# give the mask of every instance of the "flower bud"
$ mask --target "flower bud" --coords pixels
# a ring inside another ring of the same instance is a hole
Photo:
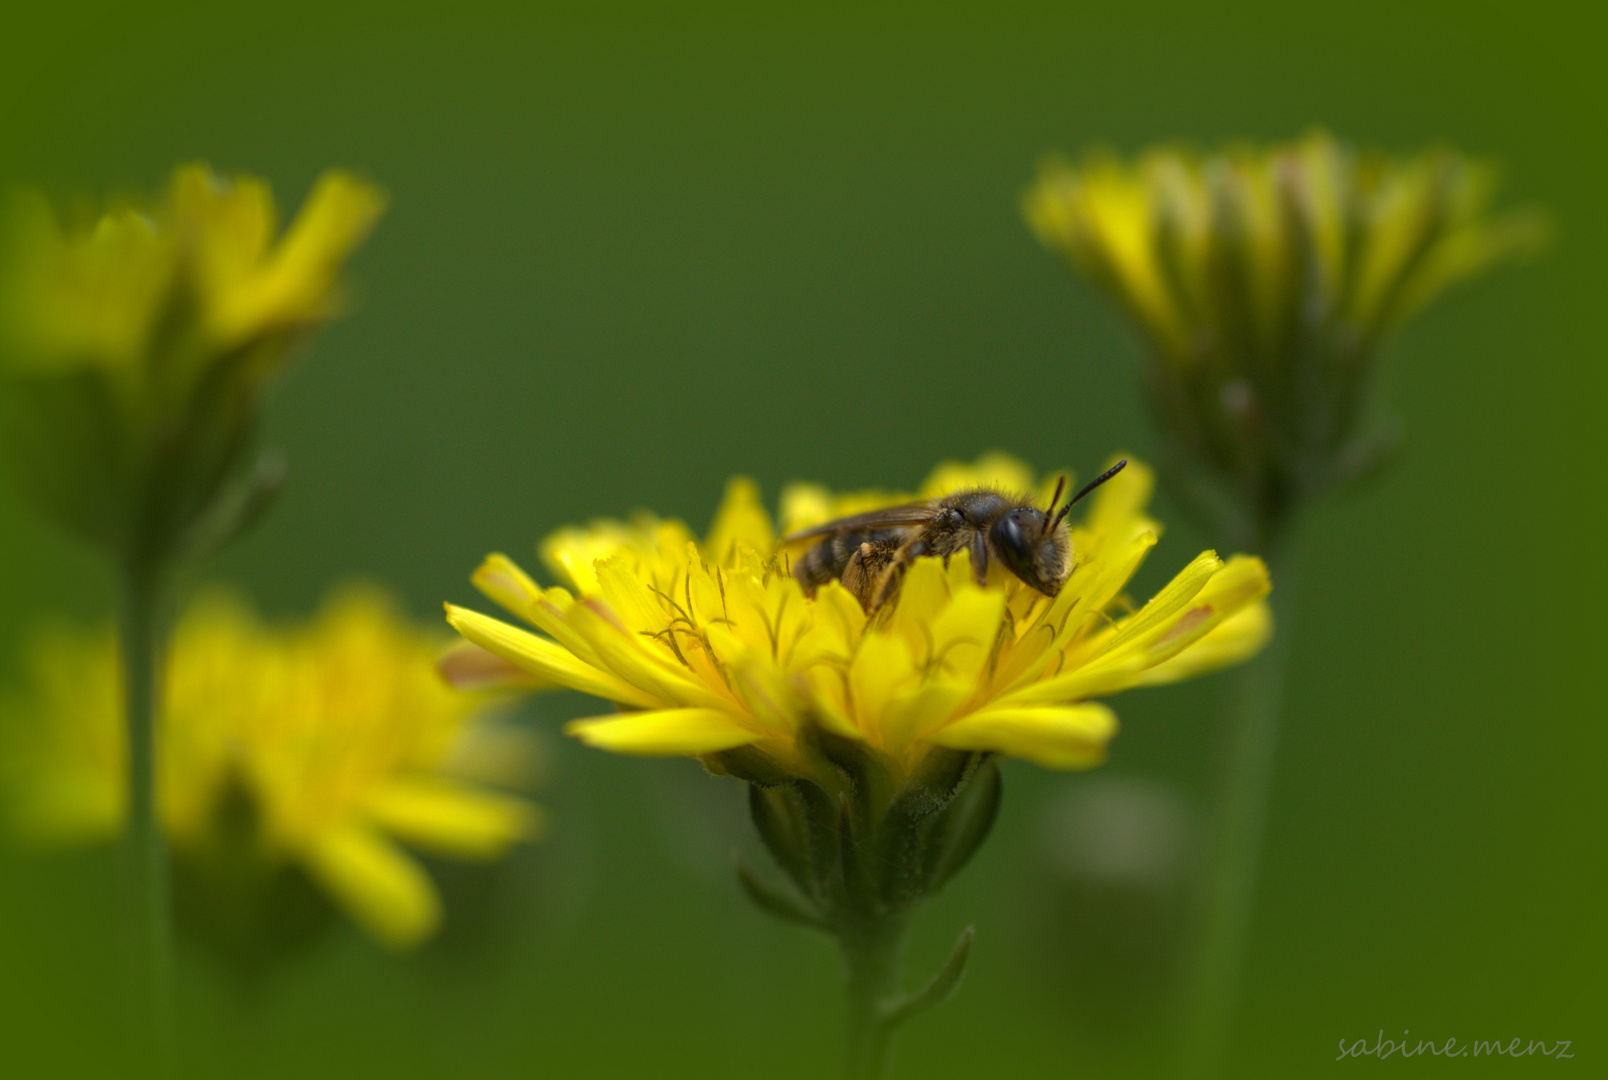
[[[1490,213],[1497,182],[1492,167],[1439,147],[1402,161],[1357,151],[1316,131],[1297,142],[1260,149],[1243,147],[1204,157],[1167,149],[1153,149],[1132,163],[1095,153],[1078,165],[1049,160],[1024,198],[1024,213],[1039,238],[1116,301],[1141,332],[1150,359],[1147,387],[1153,412],[1171,445],[1185,496],[1239,542],[1260,545],[1296,504],[1329,489],[1346,485],[1389,456],[1397,441],[1394,426],[1373,401],[1376,351],[1387,336],[1448,286],[1538,243],[1546,225],[1536,213]]]

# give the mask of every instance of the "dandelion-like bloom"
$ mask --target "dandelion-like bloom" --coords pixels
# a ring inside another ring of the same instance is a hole
[[[177,168],[163,196],[148,206],[116,205],[101,214],[63,219],[36,193],[14,197],[0,272],[0,377],[13,391],[8,423],[27,481],[56,516],[80,533],[123,550],[170,547],[208,511],[243,456],[263,388],[299,339],[341,310],[340,267],[381,215],[385,199],[376,189],[338,171],[322,176],[284,236],[277,236],[276,209],[266,182],[247,176],[224,180],[200,164]]]
[[[430,936],[443,917],[438,893],[424,869],[402,845],[451,858],[491,861],[538,831],[539,811],[525,799],[485,787],[485,781],[513,783],[531,748],[475,715],[485,697],[451,689],[435,671],[441,642],[400,619],[383,595],[353,589],[332,599],[314,622],[294,627],[265,626],[238,600],[217,592],[198,599],[177,625],[165,665],[165,694],[158,739],[158,816],[184,883],[210,890],[202,899],[249,907],[290,869],[302,873],[370,934],[390,947],[406,948]],[[41,846],[108,840],[121,832],[127,815],[126,734],[120,722],[121,676],[112,637],[57,628],[36,636],[29,654],[31,691],[6,703],[6,816],[18,837]]]
[[[1136,464],[1096,494],[1090,514],[1072,529],[1075,570],[1057,596],[1050,598],[998,569],[979,587],[964,552],[948,561],[922,558],[910,568],[891,611],[870,621],[856,598],[834,581],[809,598],[795,579],[751,482],[734,480],[708,537],[700,544],[682,523],[648,517],[563,530],[544,542],[542,556],[566,584],[541,589],[504,556],[491,555],[473,577],[481,590],[540,633],[450,605],[449,620],[468,640],[535,676],[617,702],[621,714],[572,722],[569,731],[592,745],[623,753],[699,756],[718,771],[731,766],[822,781],[831,768],[813,752],[807,733],[813,726],[874,752],[896,785],[916,771],[932,748],[1003,753],[1060,769],[1098,764],[1117,725],[1109,707],[1091,700],[1137,685],[1167,682],[1235,661],[1259,648],[1269,629],[1261,599],[1270,586],[1259,559],[1202,553],[1148,603],[1131,613],[1121,592],[1157,539],[1159,528],[1143,511],[1151,484],[1148,471]],[[972,485],[1038,493],[1046,506],[1053,483],[1041,485],[1018,463],[996,458],[974,466],[944,465],[926,482],[923,498]],[[783,523],[789,531],[901,497],[881,495],[835,497],[816,487],[795,487],[783,495]]]
[[[1534,213],[1491,213],[1497,178],[1492,167],[1441,147],[1404,160],[1357,151],[1318,131],[1294,143],[1201,156],[1174,149],[1153,149],[1131,163],[1097,152],[1076,166],[1052,158],[1023,198],[1026,217],[1037,235],[1113,298],[1141,330],[1152,357],[1148,391],[1161,428],[1177,447],[1179,468],[1197,467],[1254,520],[1238,524],[1249,540],[1261,540],[1303,498],[1353,479],[1387,454],[1396,440],[1388,424],[1369,411],[1374,352],[1389,333],[1448,287],[1538,242],[1543,224]]]
[[[1100,762],[1117,721],[1099,698],[1133,686],[1167,682],[1238,661],[1259,649],[1269,633],[1267,574],[1259,559],[1202,553],[1146,604],[1133,611],[1122,591],[1158,537],[1158,526],[1143,513],[1151,485],[1149,470],[1134,464],[1097,492],[1090,513],[1071,528],[1072,573],[1052,598],[992,564],[983,585],[975,581],[968,553],[915,559],[893,598],[870,614],[843,584],[830,580],[809,596],[791,570],[802,549],[782,546],[751,482],[733,480],[709,534],[700,543],[684,525],[647,516],[559,531],[542,544],[543,559],[566,584],[542,589],[503,555],[491,555],[473,576],[478,588],[535,630],[448,605],[448,620],[469,641],[529,679],[583,691],[619,704],[619,714],[572,721],[569,731],[591,745],[626,754],[687,755],[750,783],[750,811],[761,838],[797,890],[771,886],[744,865],[738,872],[751,897],[773,914],[823,929],[838,938],[848,966],[850,1072],[876,1075],[894,1029],[914,1012],[948,997],[964,968],[972,935],[963,933],[948,962],[918,994],[900,994],[900,946],[910,911],[960,870],[987,837],[1000,801],[998,753],[1056,768],[1084,768]],[[997,455],[973,465],[940,465],[920,492],[927,499],[982,486],[1050,502],[1053,483],[1039,484],[1021,464]],[[877,493],[837,497],[818,487],[797,486],[782,495],[782,524],[789,533],[910,497]]]

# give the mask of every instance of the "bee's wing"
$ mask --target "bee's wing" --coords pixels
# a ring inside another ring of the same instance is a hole
[[[813,537],[836,534],[852,531],[904,527],[923,524],[932,520],[934,512],[931,503],[923,502],[890,507],[837,519],[811,528],[795,532],[783,538],[783,544]]]

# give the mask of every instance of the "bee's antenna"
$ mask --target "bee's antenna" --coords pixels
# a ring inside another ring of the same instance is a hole
[[[1065,517],[1073,506],[1094,490],[1112,478],[1125,468],[1128,463],[1126,459],[1122,459],[1109,469],[1086,485],[1059,511],[1051,528],[1059,524],[1061,519]]]
[[[1045,527],[1041,535],[1045,535],[1051,527],[1050,523],[1057,503],[1064,489],[1066,481],[1065,474],[1060,474],[1057,480],[1057,486],[1050,502],[1045,512]]]

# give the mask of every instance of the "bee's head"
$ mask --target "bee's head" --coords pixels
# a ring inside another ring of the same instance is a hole
[[[990,528],[991,546],[1003,564],[1024,583],[1047,595],[1055,596],[1067,576],[1069,549],[1068,532],[1061,517],[1052,521],[1045,512],[1031,507],[1016,507],[1001,515]]]
[[[1059,480],[1047,510],[1042,511],[1030,506],[1017,506],[1004,514],[991,526],[990,535],[993,549],[1007,568],[1025,583],[1046,595],[1055,596],[1071,572],[1070,529],[1064,524],[1071,507],[1120,472],[1128,464],[1125,458],[1119,461],[1080,490],[1057,511],[1056,507],[1064,489],[1065,477]]]

